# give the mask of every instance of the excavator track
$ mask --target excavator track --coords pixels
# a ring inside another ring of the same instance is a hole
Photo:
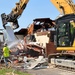
[[[48,57],[48,61],[51,67],[52,64],[55,68],[56,67],[68,70],[73,71],[75,71],[75,53],[58,53],[56,54],[50,54]]]

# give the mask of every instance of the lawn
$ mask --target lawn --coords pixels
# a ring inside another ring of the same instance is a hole
[[[10,69],[6,68],[2,68],[1,70],[0,68],[0,75],[32,75],[24,72],[19,71],[9,68]]]

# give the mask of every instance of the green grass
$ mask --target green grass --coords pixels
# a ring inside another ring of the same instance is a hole
[[[3,68],[1,69],[0,70],[0,75],[1,75],[32,75],[24,72],[18,71],[17,71],[13,69],[8,68],[10,69],[7,68]],[[15,74],[13,74],[13,73],[14,73]]]

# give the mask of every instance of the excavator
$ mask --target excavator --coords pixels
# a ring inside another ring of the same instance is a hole
[[[59,17],[55,19],[55,28],[56,32],[54,41],[55,41],[56,50],[61,51],[58,53],[54,53],[49,55],[48,58],[49,63],[57,66],[61,66],[69,68],[74,68],[75,70],[75,6],[72,0],[50,0],[55,6],[59,11],[61,14],[62,15],[58,16]],[[29,0],[20,0],[19,3],[16,3],[16,7],[13,9],[12,10],[10,14],[6,15],[5,13],[1,14],[2,22],[3,22],[3,26],[5,29],[5,25],[8,23],[6,22],[12,22],[14,27],[13,29],[15,29],[19,27],[18,22],[17,20],[22,13],[26,6]]]
[[[55,42],[56,50],[61,52],[58,53],[54,53],[49,55],[48,57],[49,63],[59,67],[66,67],[68,70],[68,68],[73,69],[75,69],[75,6],[73,2],[71,1],[73,0],[50,0],[60,12],[61,14],[61,16],[57,16],[59,17],[55,19],[55,27],[56,25],[55,31],[56,29]]]

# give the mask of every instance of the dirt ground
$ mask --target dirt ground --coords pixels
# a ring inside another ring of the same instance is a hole
[[[48,69],[44,69],[32,70],[27,70],[27,72],[33,75],[75,75],[75,72],[69,71],[63,69],[55,68],[46,68]]]
[[[19,65],[15,65],[14,69],[17,70],[21,71],[26,73],[26,72],[31,74],[34,75],[67,75],[65,74],[70,75],[75,75],[75,70],[74,72],[66,69],[62,69],[56,68],[52,67],[54,68],[48,68],[50,67],[41,69],[40,68],[38,69],[27,70],[22,67],[18,66],[21,64],[17,64]],[[1,64],[0,67],[1,69]],[[22,63],[21,65],[23,65]]]

